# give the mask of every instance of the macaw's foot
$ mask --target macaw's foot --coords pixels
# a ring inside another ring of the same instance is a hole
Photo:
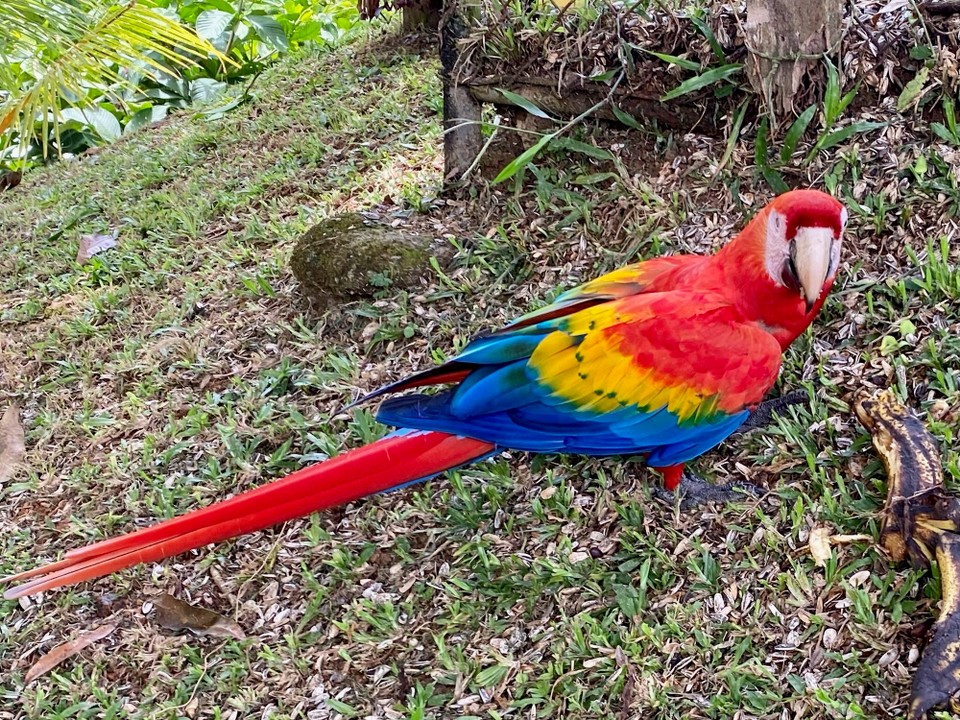
[[[811,401],[806,390],[795,390],[773,399],[763,401],[753,409],[744,423],[730,436],[739,434],[755,428],[763,427],[772,423],[774,415],[782,414],[792,405],[807,404]]]
[[[735,481],[730,483],[718,485],[709,482],[689,471],[684,471],[681,481],[675,490],[671,491],[659,486],[653,488],[652,493],[654,497],[671,505],[679,501],[679,505],[682,510],[689,510],[707,503],[725,503],[742,501],[746,499],[765,495],[768,491],[764,488],[742,481]]]

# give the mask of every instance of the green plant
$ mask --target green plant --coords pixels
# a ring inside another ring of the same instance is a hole
[[[816,142],[807,155],[804,162],[808,163],[821,151],[835,146],[855,135],[886,126],[885,122],[857,121],[836,130],[832,129],[843,113],[854,99],[859,89],[859,83],[846,93],[841,95],[842,89],[838,70],[829,59],[825,59],[827,70],[827,83],[824,95],[823,106],[823,128]]]
[[[939,137],[943,140],[952,144],[960,146],[960,133],[958,130],[955,112],[955,104],[953,99],[950,95],[945,93],[942,100],[942,106],[945,123],[935,122],[931,123],[931,130]]]
[[[131,86],[130,78],[124,76],[124,68],[136,65],[143,74],[155,77],[171,74],[171,69],[195,64],[197,57],[220,54],[207,42],[157,10],[154,5],[144,2],[119,3],[114,0],[74,0],[70,3],[45,0],[12,0],[3,4],[0,26],[0,96],[0,133],[4,147],[17,146],[12,154],[22,160],[34,155],[46,156],[54,145],[60,151],[62,122],[79,124],[104,140],[119,134],[102,113],[85,109],[123,102],[115,88]],[[85,110],[64,117],[63,110],[71,106]]]
[[[46,0],[17,0],[3,5],[5,16],[0,30],[0,163],[18,166],[40,161],[52,154],[77,153],[163,119],[170,111],[198,103],[219,103],[203,112],[214,118],[245,101],[252,81],[276,58],[304,42],[333,46],[350,38],[360,19],[353,3],[343,0],[330,4],[299,0],[200,0],[140,0],[124,4],[117,0],[79,0],[73,4]],[[231,83],[247,82],[243,92],[221,102]],[[52,13],[64,19],[53,26],[43,20]]]

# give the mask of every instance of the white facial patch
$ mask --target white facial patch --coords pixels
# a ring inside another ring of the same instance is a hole
[[[764,264],[770,278],[778,284],[783,285],[781,278],[784,266],[790,257],[790,245],[786,236],[786,216],[775,210],[771,210],[768,217]],[[829,268],[826,276],[832,276],[838,267],[841,253],[841,242],[839,237],[835,238],[832,231],[826,228],[798,228],[798,232],[811,232],[815,235],[822,235],[822,243],[830,243]],[[847,221],[847,211],[845,207],[841,212],[840,218],[841,224],[841,232]]]
[[[789,257],[789,244],[786,237],[786,219],[783,214],[775,210],[770,210],[767,223],[764,264],[769,276],[774,282],[781,284],[782,269]]]

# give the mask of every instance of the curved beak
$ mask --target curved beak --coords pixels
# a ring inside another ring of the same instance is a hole
[[[800,227],[797,231],[790,251],[800,286],[800,291],[806,305],[806,312],[810,312],[821,294],[830,268],[833,242],[833,232],[830,228],[810,227]]]

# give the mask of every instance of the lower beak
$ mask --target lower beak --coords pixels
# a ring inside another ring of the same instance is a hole
[[[830,266],[833,238],[833,232],[830,228],[799,228],[791,249],[802,296],[808,313],[813,309],[822,292]]]

